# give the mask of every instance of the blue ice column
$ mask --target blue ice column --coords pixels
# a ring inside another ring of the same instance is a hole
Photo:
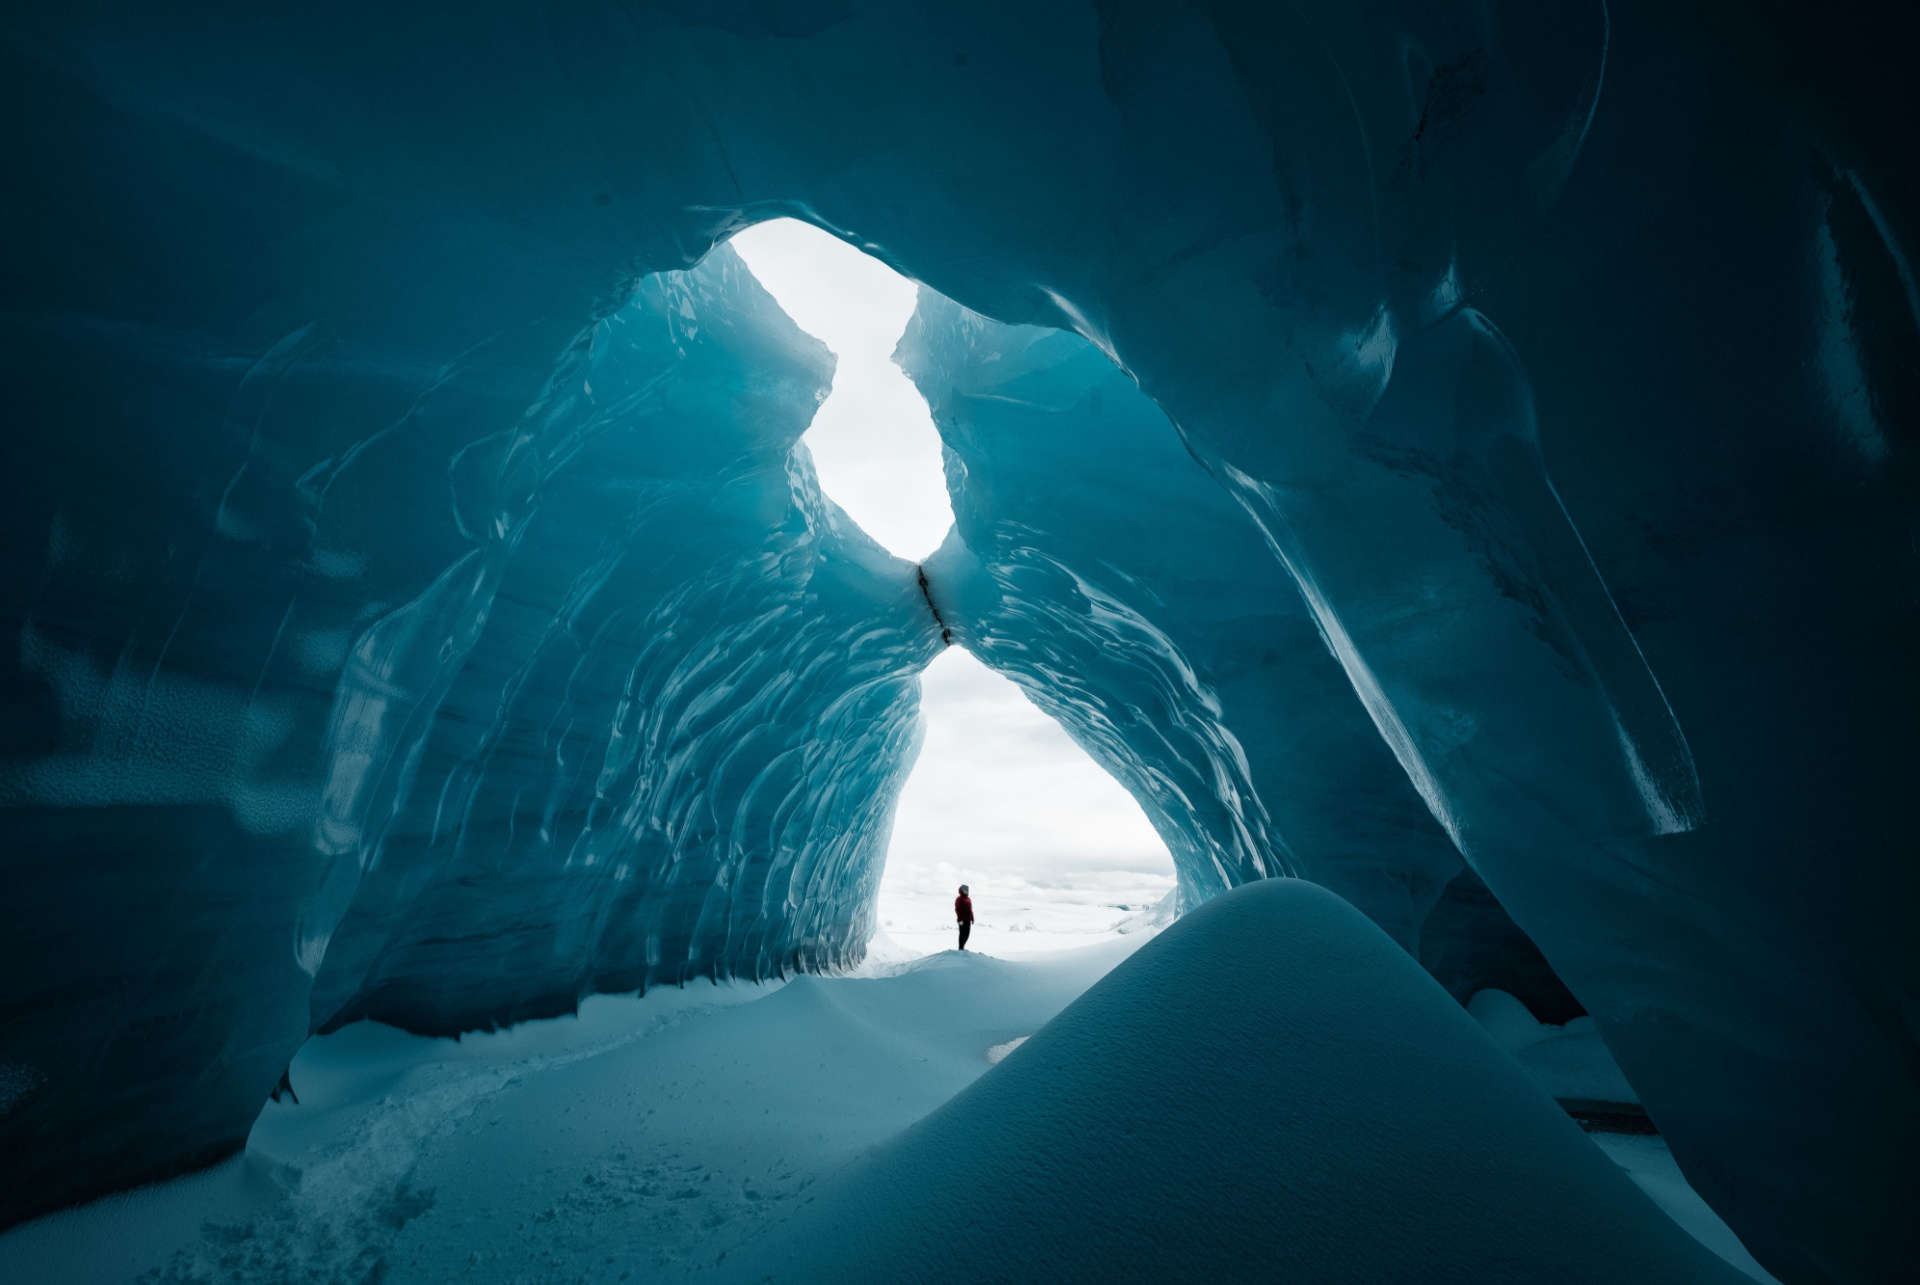
[[[431,362],[401,342],[383,352],[346,304],[237,357],[208,359],[189,336],[112,329],[97,337],[108,370],[53,413],[68,431],[15,443],[16,523],[31,533],[10,546],[19,663],[11,675],[18,744],[9,822],[4,1216],[181,1168],[236,1144],[311,1024],[364,1015],[443,1032],[571,1009],[586,992],[843,963],[863,949],[893,804],[917,738],[917,671],[941,644],[910,567],[877,549],[821,495],[800,438],[826,390],[832,359],[780,312],[729,250],[691,271],[648,278],[632,301],[583,331],[525,317],[567,309],[564,271],[523,294],[485,277],[466,323],[483,333]],[[56,370],[75,337],[51,323],[28,332]],[[359,266],[430,278],[434,261]],[[129,445],[125,426],[144,412],[156,427]]]
[[[1168,843],[1189,905],[1253,878],[1304,874],[1342,893],[1417,955],[1421,921],[1463,864],[1372,726],[1322,642],[1295,587],[1243,510],[1189,454],[1166,417],[1102,351],[1073,333],[993,322],[926,290],[895,356],[926,398],[945,445],[956,533],[926,565],[930,594],[958,639],[1015,681],[1130,789]]]
[[[352,666],[336,703],[336,776],[327,797],[361,805],[336,821],[360,837],[305,923],[317,938],[349,887],[352,897],[325,953],[313,1000],[316,1026],[367,1016],[419,1030],[448,1031],[568,1010],[585,994],[705,976],[762,975],[856,961],[864,949],[894,802],[918,742],[917,671],[941,644],[911,567],[879,549],[822,496],[800,436],[825,393],[831,358],[783,315],[729,248],[717,249],[696,269],[647,277],[632,302],[593,329],[586,359],[525,446],[527,485],[539,499],[501,558],[491,605],[425,726],[372,716],[392,678],[373,663]],[[359,778],[367,763],[390,765],[384,777]]]

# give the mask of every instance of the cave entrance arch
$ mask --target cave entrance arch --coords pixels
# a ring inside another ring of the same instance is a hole
[[[980,935],[970,945],[993,953],[1034,954],[1083,944],[1162,921],[1177,904],[1172,856],[1133,796],[1009,679],[957,644],[935,658],[921,676],[922,747],[899,800],[875,908],[876,934],[869,953],[880,959],[922,955],[954,946],[952,900],[958,883],[971,884],[980,902]],[[729,244],[794,322],[828,345],[836,359],[832,388],[804,437],[825,493],[868,534],[897,556],[921,562],[948,539],[954,522],[939,436],[925,400],[892,356],[919,303],[920,286],[811,223],[781,217],[757,224],[733,236]]]
[[[952,902],[957,884],[969,883],[979,918],[970,948],[997,955],[1026,955],[1070,948],[1156,925],[1169,917],[1177,899],[1175,871],[1169,851],[1132,796],[1074,742],[1060,724],[1032,704],[1014,683],[956,646],[937,657],[921,676],[924,745],[900,798],[876,907],[877,932],[869,952],[877,959],[953,948]]]

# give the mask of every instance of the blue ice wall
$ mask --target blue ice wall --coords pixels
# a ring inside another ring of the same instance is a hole
[[[1279,874],[1303,875],[1337,890],[1417,955],[1422,920],[1464,865],[1398,766],[1323,643],[1292,582],[1246,513],[1190,454],[1166,416],[1105,354],[1078,335],[1047,328],[1001,325],[925,290],[895,356],[926,398],[944,444],[956,520],[954,536],[924,565],[931,597],[956,639],[1013,679],[1139,799],[1168,845],[1189,905],[1244,882]]]
[[[4,1216],[119,1183],[228,1143],[307,1024],[315,941],[383,939],[330,995],[405,975],[426,945],[344,907],[329,877],[356,836],[315,834],[350,656],[370,638],[422,662],[380,720],[454,700],[470,719],[497,713],[380,622],[427,594],[422,636],[476,649],[535,497],[518,440],[579,387],[592,333],[647,271],[686,267],[735,227],[778,212],[813,218],[986,317],[1072,329],[1115,357],[1257,526],[1394,759],[1485,884],[1590,1009],[1693,1181],[1784,1280],[1876,1280],[1915,1258],[1904,1179],[1920,1141],[1915,1084],[1911,729],[1920,718],[1920,605],[1913,584],[1919,341],[1910,14],[1869,5],[1350,3],[757,3],[470,7],[462,16],[350,1],[318,12],[85,3],[20,9],[0,20],[8,172],[27,177],[0,210],[8,383],[0,679],[7,693],[0,1059],[9,1065]],[[429,851],[432,824],[409,818],[394,834]]]
[[[362,1016],[447,1033],[571,1009],[588,992],[850,963],[864,950],[894,800],[917,745],[917,670],[942,645],[911,566],[878,549],[821,494],[800,436],[827,391],[833,364],[722,247],[695,269],[648,276],[627,304],[579,334],[519,414],[489,414],[482,390],[504,378],[481,353],[421,372],[399,417],[351,443],[325,437],[358,378],[397,379],[410,372],[355,369],[306,327],[232,375],[226,415],[167,443],[168,467],[201,478],[156,535],[151,507],[100,513],[110,461],[92,452],[55,501],[33,605],[22,626],[16,689],[56,711],[51,744],[16,786],[34,801],[8,814],[15,848],[39,860],[12,868],[6,1061],[21,1092],[6,1113],[8,1200],[29,1210],[76,1188],[76,1155],[108,1183],[133,1181],[240,1137],[306,1029]],[[92,913],[76,914],[74,877],[94,888]]]
[[[585,359],[516,440],[468,449],[528,450],[529,514],[507,541],[483,615],[448,649],[437,627],[432,709],[389,717],[396,635],[404,652],[422,635],[413,614],[389,616],[355,651],[336,700],[322,833],[353,836],[301,924],[302,946],[321,964],[312,999],[315,1026],[369,1016],[418,1030],[453,1031],[570,1009],[579,996],[701,976],[751,975],[856,962],[864,950],[895,797],[917,747],[917,671],[941,645],[911,567],[880,550],[822,495],[800,436],[827,390],[832,358],[786,318],[730,249],[720,248],[694,270],[657,274],[585,338]],[[468,576],[455,572],[407,610],[437,616],[448,579],[464,605]]]

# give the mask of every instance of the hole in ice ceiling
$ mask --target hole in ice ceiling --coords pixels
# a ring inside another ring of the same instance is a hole
[[[837,357],[832,389],[803,439],[811,451],[822,488],[867,534],[896,555],[918,562],[939,547],[953,521],[942,465],[940,442],[924,399],[892,360],[892,352],[915,308],[917,286],[885,265],[818,228],[794,219],[775,219],[740,232],[729,242],[794,323],[823,341]]]
[[[956,946],[953,901],[960,882],[972,887],[978,920],[969,948],[999,955],[1033,954],[1096,942],[1147,922],[1176,885],[1171,856],[1132,797],[1009,681],[957,646],[942,654],[922,676],[923,749],[901,797],[877,905],[874,958],[920,955]],[[873,538],[898,556],[918,561],[938,548],[953,523],[938,434],[924,400],[891,356],[917,304],[918,286],[878,261],[804,221],[778,218],[744,230],[729,243],[795,324],[825,342],[837,359],[832,389],[805,435],[824,491]]]
[[[1009,680],[957,646],[938,656],[922,675],[923,749],[901,797],[878,899],[875,955],[917,955],[956,947],[953,904],[958,884],[969,884],[978,922],[967,949],[1003,956],[1039,953],[1097,942],[1147,922],[1153,909],[1174,890],[1175,874],[1168,850],[1131,795]]]

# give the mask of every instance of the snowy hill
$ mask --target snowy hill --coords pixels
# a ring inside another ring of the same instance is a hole
[[[1275,880],[1244,887],[1200,907],[1124,963],[974,1085],[805,1202],[796,1218],[723,1277],[730,1280],[1069,1281],[1274,1280],[1382,1285],[1387,1282],[1668,1282],[1689,1285],[1742,1279],[1667,1219],[1401,950],[1345,903],[1304,881]]]

